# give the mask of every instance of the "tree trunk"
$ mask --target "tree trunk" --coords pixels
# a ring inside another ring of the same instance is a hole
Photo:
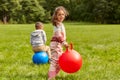
[[[6,24],[7,22],[7,16],[5,16],[7,15],[3,16],[3,23]]]

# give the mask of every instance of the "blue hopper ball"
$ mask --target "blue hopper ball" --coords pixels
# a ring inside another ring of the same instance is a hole
[[[32,58],[33,62],[33,63],[38,64],[43,64],[47,63],[49,59],[47,53],[43,51],[39,51],[41,52],[36,52],[33,56]]]

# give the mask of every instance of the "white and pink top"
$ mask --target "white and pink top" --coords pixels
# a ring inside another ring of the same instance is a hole
[[[60,42],[58,43],[63,43],[63,45],[65,41],[66,43],[66,33],[64,25],[61,23],[57,26],[58,27],[54,26],[53,36],[51,41]]]

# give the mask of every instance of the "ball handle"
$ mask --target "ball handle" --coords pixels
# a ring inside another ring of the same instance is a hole
[[[70,46],[66,48],[66,51],[72,50],[73,49],[73,45],[72,42],[68,45]]]
[[[71,42],[70,44],[70,48],[72,51],[73,48],[73,44]]]

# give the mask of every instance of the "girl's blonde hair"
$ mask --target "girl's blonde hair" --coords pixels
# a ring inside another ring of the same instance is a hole
[[[65,14],[65,16],[68,16],[69,14],[67,10],[62,6],[58,6],[60,7],[56,7],[52,17],[52,24],[55,26],[57,26],[59,23],[57,19],[57,17],[58,11],[62,10]]]
[[[43,27],[43,23],[41,22],[36,22],[35,24],[35,28],[38,29],[42,28]]]

